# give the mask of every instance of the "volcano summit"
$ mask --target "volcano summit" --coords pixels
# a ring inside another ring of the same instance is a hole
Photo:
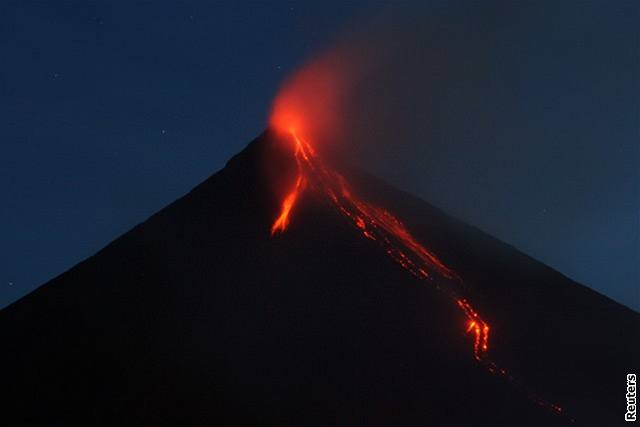
[[[638,371],[640,315],[576,283],[513,248],[362,172],[328,166],[307,141],[294,132],[265,132],[213,176],[94,255],[0,312],[0,334],[4,344],[1,367],[6,391],[2,414],[8,425],[183,425],[187,426],[236,425],[611,425],[624,422],[626,374]]]

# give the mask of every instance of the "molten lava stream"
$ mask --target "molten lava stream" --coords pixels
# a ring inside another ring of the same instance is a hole
[[[298,144],[295,149],[295,156],[297,167],[297,176],[294,188],[287,194],[282,203],[281,208],[281,212],[277,219],[274,222],[271,228],[271,234],[272,236],[279,232],[281,233],[285,231],[289,223],[291,211],[304,187],[305,181],[303,174],[302,166],[299,158],[300,154],[301,146]]]
[[[460,285],[462,281],[458,275],[415,239],[401,221],[388,211],[363,200],[354,195],[343,176],[337,172],[327,168],[308,142],[299,136],[294,129],[290,129],[289,133],[292,139],[297,167],[297,177],[294,188],[284,197],[279,215],[274,222],[271,229],[272,235],[286,231],[295,203],[307,184],[313,184],[316,189],[325,194],[338,211],[343,215],[368,239],[378,242],[388,255],[403,268],[421,280],[433,280],[434,275],[450,282],[452,286],[445,288],[437,287],[452,299],[467,318],[467,333],[473,333],[473,354],[475,359],[486,367],[491,373],[500,375],[514,383],[514,379],[507,371],[488,359],[490,326],[480,316],[467,299],[460,297],[452,285]],[[562,408],[546,401],[529,392],[530,399],[560,415]]]
[[[285,231],[289,223],[292,210],[307,180],[306,174],[310,175],[308,181],[313,183],[324,192],[341,213],[349,219],[362,233],[367,238],[379,242],[388,254],[405,269],[420,279],[430,279],[433,272],[449,280],[460,281],[459,276],[417,241],[397,218],[389,212],[354,196],[345,179],[338,173],[327,168],[312,148],[310,144],[297,135],[295,131],[290,131],[294,145],[294,156],[296,161],[297,175],[294,187],[284,198],[279,215],[274,222],[271,229],[272,235]],[[469,332],[473,331],[475,335],[474,347],[474,357],[480,361],[488,351],[489,333],[490,329],[487,323],[482,319],[466,299],[457,298],[452,291],[448,291],[468,318]]]

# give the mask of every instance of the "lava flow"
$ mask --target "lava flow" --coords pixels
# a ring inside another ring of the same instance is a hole
[[[400,220],[388,211],[363,200],[354,195],[343,176],[333,170],[327,168],[308,142],[298,135],[294,128],[288,130],[294,144],[294,153],[297,169],[295,185],[285,197],[282,203],[280,213],[272,225],[271,234],[284,232],[288,226],[293,208],[306,182],[313,183],[318,189],[326,194],[336,208],[356,226],[366,238],[379,242],[390,257],[419,279],[431,279],[435,275],[456,283],[462,282],[458,275],[416,240]],[[468,332],[473,332],[474,338],[473,354],[476,360],[483,360],[489,349],[489,326],[472,307],[466,299],[459,298],[453,289],[442,289],[453,298],[468,320]]]
[[[526,391],[532,401],[558,414],[562,414],[562,408],[539,397],[518,383],[513,376],[488,358],[490,326],[478,313],[467,299],[460,296],[458,292],[462,281],[458,274],[446,265],[430,251],[417,241],[401,221],[388,211],[361,199],[355,195],[342,175],[327,167],[309,143],[300,136],[293,127],[287,131],[294,146],[297,175],[294,186],[283,199],[280,211],[271,228],[271,235],[284,232],[287,228],[296,202],[306,186],[312,186],[326,196],[338,211],[342,214],[368,239],[379,243],[388,255],[406,270],[419,279],[432,281],[436,278],[443,279],[452,286],[442,287],[436,282],[438,288],[454,301],[467,319],[467,332],[473,335],[473,356],[493,374],[502,376],[513,384]]]
[[[280,214],[273,224],[271,230],[271,234],[273,235],[279,232],[284,232],[289,223],[291,210],[293,207],[300,193],[303,189],[305,181],[302,171],[302,166],[300,158],[302,148],[300,144],[297,144],[295,150],[295,157],[297,165],[297,176],[294,188],[287,194],[282,203]]]

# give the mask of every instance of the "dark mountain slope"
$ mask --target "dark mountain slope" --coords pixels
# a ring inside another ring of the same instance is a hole
[[[514,249],[371,177],[354,172],[349,175],[356,187],[375,202],[394,211],[416,236],[462,276],[470,299],[492,326],[491,357],[523,381],[523,388],[490,373],[472,358],[471,337],[464,333],[466,319],[443,294],[405,272],[375,244],[363,237],[320,196],[307,191],[296,206],[290,228],[275,239],[268,233],[281,201],[270,182],[287,177],[293,163],[290,151],[267,132],[230,161],[227,166],[186,195],[89,258],[0,313],[0,336],[4,345],[1,360],[3,384],[8,392],[1,415],[12,425],[557,425],[569,421],[535,404],[526,394],[531,390],[550,401],[560,403],[578,425],[613,425],[624,418],[625,373],[638,371],[639,315],[577,284]]]

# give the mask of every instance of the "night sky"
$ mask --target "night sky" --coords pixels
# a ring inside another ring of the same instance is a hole
[[[171,2],[29,2],[8,1],[0,3],[0,198],[0,307],[7,305],[93,253],[212,174],[264,129],[271,100],[285,77],[344,31],[381,8],[368,2]],[[379,146],[364,155],[364,165],[399,186],[501,239],[568,276],[632,308],[640,310],[640,162],[639,3],[630,1],[520,3],[516,12],[511,2],[492,3],[490,16],[464,11],[469,36],[451,42],[444,31],[430,43],[446,52],[474,52],[460,57],[482,60],[482,84],[476,85],[474,60],[465,61],[464,84],[450,85],[450,80],[431,79],[428,94],[423,97],[438,129],[415,128],[410,137],[422,143]],[[485,37],[501,43],[477,43]],[[439,25],[434,13],[428,25]],[[450,8],[442,0],[437,8]]]

